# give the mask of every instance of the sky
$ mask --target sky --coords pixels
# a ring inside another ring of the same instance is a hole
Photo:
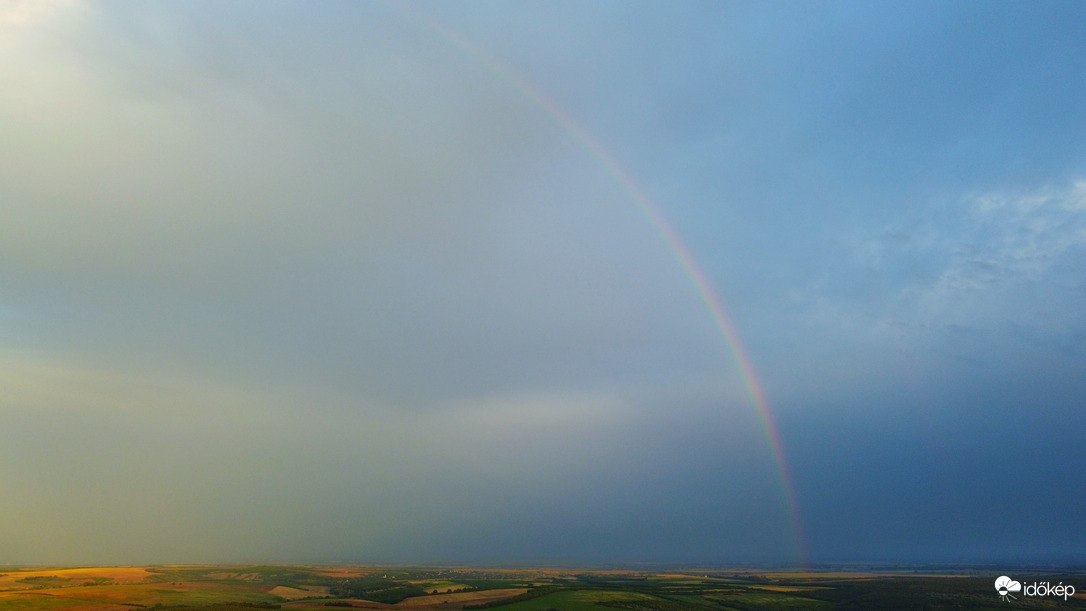
[[[634,565],[1067,564],[1086,562],[1086,309],[1086,5],[1076,2],[491,2],[115,2],[3,0],[0,4],[0,529],[0,564],[99,564],[242,562]]]

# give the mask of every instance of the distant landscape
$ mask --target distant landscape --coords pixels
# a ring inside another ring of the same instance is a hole
[[[979,570],[935,571],[905,570],[752,570],[730,569],[646,570],[588,570],[549,568],[495,568],[259,565],[172,565],[164,566],[92,567],[10,567],[0,577],[0,610],[128,611],[135,609],[226,611],[251,611],[255,609],[409,609],[413,611],[499,608],[505,611],[565,611],[619,609],[634,611],[695,611],[765,609],[1051,609],[1086,608],[1086,597],[1081,592],[1066,600],[1055,597],[1001,599],[993,586],[992,572]],[[1015,573],[1020,582],[1086,583],[1086,574]]]

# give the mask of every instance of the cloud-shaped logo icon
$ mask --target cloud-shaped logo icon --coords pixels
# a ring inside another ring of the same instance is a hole
[[[995,580],[995,588],[1002,599],[1006,601],[1008,597],[1013,599],[1016,598],[1009,593],[1013,592],[1020,592],[1022,589],[1021,583],[1013,580],[1007,576],[1001,576]]]

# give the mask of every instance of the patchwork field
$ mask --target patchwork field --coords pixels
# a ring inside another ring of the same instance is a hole
[[[438,606],[447,607],[462,607],[466,605],[475,605],[483,603],[490,603],[519,596],[529,592],[527,588],[509,588],[505,589],[482,590],[462,592],[456,592],[407,598],[396,606],[404,608],[434,607]]]
[[[57,586],[72,585],[97,585],[105,583],[121,584],[143,582],[152,575],[143,567],[112,567],[110,568],[66,568],[29,570],[0,574],[0,591],[35,588],[39,585],[52,584]]]
[[[608,608],[632,611],[737,611],[759,609],[1055,609],[1086,608],[1086,573],[1012,572],[1023,584],[1035,581],[1079,585],[1072,598],[1019,595],[1012,601],[1002,601],[993,586],[994,575],[989,571],[965,571],[922,574],[902,571],[868,572],[711,570],[655,572],[647,571],[597,571],[546,569],[486,569],[413,567],[203,566],[150,566],[146,567],[34,568],[8,569],[0,575],[0,611],[137,611],[149,608],[164,611],[252,611],[256,609],[402,609],[407,611],[493,609],[505,611],[603,611]]]

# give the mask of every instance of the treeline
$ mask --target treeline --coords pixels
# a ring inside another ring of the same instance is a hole
[[[385,577],[365,576],[348,579],[339,579],[329,585],[329,592],[333,597],[344,598],[359,598],[371,601],[388,604],[394,604],[413,596],[421,596],[428,593],[418,585]]]

